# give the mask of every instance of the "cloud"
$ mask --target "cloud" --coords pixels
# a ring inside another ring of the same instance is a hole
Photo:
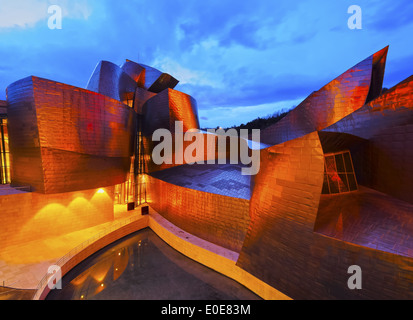
[[[131,0],[125,1],[97,0],[0,0],[0,29],[2,40],[0,47],[0,99],[4,98],[4,90],[10,83],[31,74],[84,87],[95,65],[101,60],[107,60],[120,64],[129,59],[153,66],[176,77],[180,82],[176,89],[189,94],[197,100],[201,120],[209,126],[226,125],[225,122],[244,122],[271,113],[271,107],[291,107],[290,101],[301,100],[371,54],[389,44],[390,48],[386,71],[387,83],[402,80],[409,71],[411,44],[407,40],[413,31],[410,21],[411,3],[405,0],[393,9],[386,10],[386,5],[376,1],[361,0],[357,3],[363,8],[363,30],[349,30],[347,26],[349,0],[327,2],[319,0],[300,2],[264,0],[260,1],[218,0],[198,1],[176,0]],[[63,29],[58,31],[47,29],[47,6],[56,3],[63,8]],[[405,4],[406,10],[400,10]]]
[[[184,67],[174,60],[169,57],[163,57],[159,56],[153,61],[152,66],[162,71],[170,74],[180,81],[180,85],[190,84],[200,86],[207,86],[213,88],[218,87],[218,84],[207,71],[201,71],[193,70]]]
[[[0,6],[0,29],[22,28],[22,29],[34,27],[39,22],[48,19],[51,15],[48,11],[49,6],[53,4],[58,5],[62,8],[62,16],[67,18],[82,19],[86,19],[90,16],[91,12],[90,8],[85,0],[77,0],[73,1],[65,0],[48,1],[40,0],[2,0]]]

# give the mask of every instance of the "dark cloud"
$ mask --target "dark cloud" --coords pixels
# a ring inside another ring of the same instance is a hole
[[[50,31],[43,21],[32,28],[10,30],[1,33],[0,54],[0,100],[5,98],[4,90],[10,83],[29,75],[35,75],[81,87],[85,86],[96,64],[101,60],[108,60],[120,65],[126,58],[150,65],[156,61],[165,58],[192,72],[208,79],[196,79],[189,77],[191,81],[181,84],[179,89],[193,96],[201,109],[250,106],[304,98],[362,59],[384,46],[390,44],[385,80],[385,86],[394,85],[412,73],[411,64],[412,44],[406,39],[401,42],[399,34],[412,26],[413,2],[407,1],[393,2],[390,7],[381,2],[359,0],[363,10],[363,32],[351,31],[347,28],[347,7],[353,3],[349,0],[328,3],[322,1],[300,2],[264,0],[260,1],[218,0],[199,1],[177,0],[138,0],[118,1],[101,0],[90,3],[91,13],[88,19],[64,19],[62,31]],[[213,44],[209,47],[203,44],[208,41]],[[216,116],[206,117],[210,120]]]

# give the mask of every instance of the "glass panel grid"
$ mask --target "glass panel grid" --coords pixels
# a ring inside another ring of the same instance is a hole
[[[10,160],[9,145],[8,136],[7,123],[7,119],[0,119],[0,184],[9,184],[10,182]]]
[[[351,158],[350,151],[342,151],[337,153],[329,154],[325,154],[324,178],[324,182],[322,192],[324,194],[332,194],[343,193],[357,190],[357,183]]]

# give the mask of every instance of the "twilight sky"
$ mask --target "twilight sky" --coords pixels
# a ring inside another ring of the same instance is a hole
[[[5,89],[9,84],[26,76],[34,75],[84,88],[97,63],[103,59],[121,65],[126,58],[149,65],[175,76],[181,82],[175,89],[188,93],[197,100],[201,127],[209,127],[237,125],[299,104],[304,98],[360,61],[386,46],[390,45],[384,81],[385,88],[393,86],[413,73],[413,0],[337,0],[331,1],[253,0],[121,0],[0,0],[0,99],[5,99]],[[63,10],[62,30],[48,28],[48,6],[57,3]],[[347,22],[351,15],[346,10],[354,3],[362,8],[362,30],[349,30]]]

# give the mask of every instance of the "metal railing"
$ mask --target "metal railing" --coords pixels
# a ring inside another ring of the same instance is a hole
[[[69,261],[75,256],[83,250],[100,239],[123,227],[132,223],[142,218],[140,215],[135,215],[130,217],[123,220],[119,221],[107,228],[106,228],[95,235],[74,248],[66,254],[57,260],[54,264],[55,265],[61,268]],[[48,284],[53,274],[46,273],[43,277],[39,282],[35,290],[32,300],[36,300],[39,299],[41,294]]]

